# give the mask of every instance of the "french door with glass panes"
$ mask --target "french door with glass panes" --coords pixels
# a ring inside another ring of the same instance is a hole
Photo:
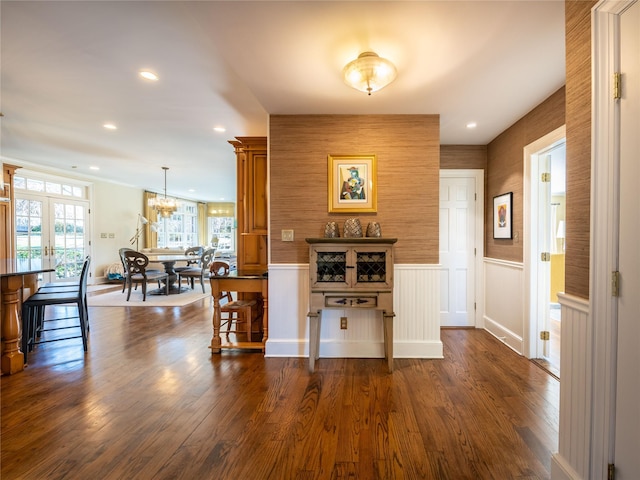
[[[78,280],[84,259],[89,250],[89,240],[88,201],[57,198],[16,192],[16,211],[15,215],[16,227],[16,250],[17,260],[28,266],[34,260],[49,259],[55,264],[55,272],[45,274],[43,280],[53,282]]]

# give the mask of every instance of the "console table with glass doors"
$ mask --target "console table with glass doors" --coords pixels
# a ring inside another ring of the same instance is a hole
[[[319,357],[319,348],[322,311],[326,309],[371,309],[382,312],[384,343],[384,351],[389,371],[393,371],[393,295],[394,277],[393,245],[397,242],[396,238],[363,237],[359,238],[306,238],[309,245],[309,371],[314,372],[316,361]]]

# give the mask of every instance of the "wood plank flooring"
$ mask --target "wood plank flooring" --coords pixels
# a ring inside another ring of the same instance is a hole
[[[225,480],[390,479],[549,479],[551,454],[557,450],[559,382],[550,375],[513,352],[482,330],[443,330],[444,360],[396,359],[393,375],[388,373],[383,359],[320,359],[315,374],[308,374],[306,358],[264,358],[261,353],[227,351],[211,356],[208,346],[211,335],[211,308],[209,299],[181,308],[92,307],[89,353],[83,354],[79,339],[40,345],[30,356],[26,371],[1,378],[1,476],[2,480],[79,479],[221,479]]]

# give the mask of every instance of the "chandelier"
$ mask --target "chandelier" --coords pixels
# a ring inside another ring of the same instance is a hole
[[[167,218],[171,217],[173,213],[177,210],[178,205],[175,199],[167,197],[167,173],[168,167],[161,167],[164,171],[164,197],[157,197],[149,199],[148,203],[149,207],[153,209],[163,218]]]
[[[363,52],[357,58],[346,65],[343,70],[343,76],[346,84],[360,91],[368,93],[368,95],[386,86],[394,80],[397,74],[395,66],[389,60],[379,57],[375,52]]]

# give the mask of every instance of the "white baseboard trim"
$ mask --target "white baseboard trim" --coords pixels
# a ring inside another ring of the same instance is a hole
[[[434,359],[443,359],[443,345],[441,341],[434,340],[430,341],[426,341],[406,342],[398,342],[394,343],[394,358],[411,358]]]
[[[334,339],[324,342],[320,341],[320,357],[331,358],[384,358],[383,342],[360,341],[347,341],[341,342]],[[394,342],[394,358],[413,358],[436,359],[443,358],[443,345],[441,341],[419,341],[415,342]],[[308,341],[304,340],[268,339],[266,347],[265,357],[308,357]]]
[[[524,343],[522,337],[512,332],[496,321],[485,315],[484,318],[484,329],[517,353],[521,355],[523,354]]]
[[[574,469],[567,463],[563,457],[557,453],[552,455],[551,462],[551,479],[554,480],[583,480]]]

